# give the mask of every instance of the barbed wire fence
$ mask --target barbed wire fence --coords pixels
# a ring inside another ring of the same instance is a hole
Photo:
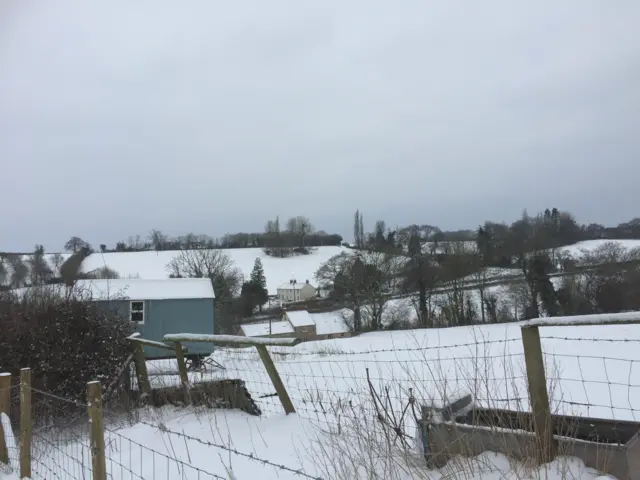
[[[374,420],[396,435],[399,444],[414,442],[422,405],[442,407],[466,393],[470,393],[477,407],[530,412],[526,367],[521,337],[483,338],[479,332],[476,337],[457,343],[422,344],[416,339],[414,346],[396,346],[392,344],[387,348],[355,350],[344,348],[350,342],[312,343],[292,347],[270,347],[269,351],[299,417],[322,431],[347,437],[359,435],[358,425]],[[550,401],[554,413],[637,422],[640,412],[640,339],[541,335]],[[262,458],[221,436],[217,438],[208,432],[198,436],[168,425],[160,413],[150,408],[127,414],[104,407],[105,449],[108,478],[122,479],[172,478],[217,479],[233,478],[224,469],[211,471],[211,462],[199,462],[194,450],[232,456],[278,472],[301,478],[321,478],[302,469],[266,458]],[[31,459],[33,478],[76,479],[93,478],[87,405],[32,388],[33,439]],[[229,379],[241,379],[264,417],[284,415],[283,408],[268,374],[254,348],[217,348],[213,358],[225,369],[210,367],[188,374],[191,384]],[[9,417],[17,434],[6,441],[10,467],[17,468],[20,462],[19,421],[20,386],[15,381],[11,387],[11,411]],[[152,388],[181,385],[173,361],[152,362],[149,369]],[[135,425],[153,429],[153,434],[161,436],[163,448],[152,448],[134,432]],[[197,416],[207,414],[193,406]]]
[[[543,352],[547,361],[563,367],[556,375],[547,375],[548,382],[553,382],[562,387],[553,398],[559,411],[581,417],[587,417],[636,422],[640,420],[640,352],[640,338],[613,338],[542,335]]]

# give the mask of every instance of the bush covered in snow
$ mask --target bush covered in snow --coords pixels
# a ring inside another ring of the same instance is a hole
[[[133,332],[132,324],[111,309],[99,307],[94,303],[86,301],[76,291],[68,290],[61,285],[29,289],[21,298],[11,292],[0,292],[0,371],[9,371],[17,375],[20,368],[31,367],[33,387],[69,399],[84,401],[87,381],[101,380],[104,390],[114,380],[130,351],[129,341],[125,338]]]

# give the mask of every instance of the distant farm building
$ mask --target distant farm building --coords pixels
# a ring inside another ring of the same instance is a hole
[[[308,300],[317,296],[317,289],[306,280],[306,282],[302,283],[297,282],[294,278],[288,283],[282,284],[277,289],[277,297],[280,302],[284,303],[288,303]]]
[[[351,330],[342,315],[336,312],[320,313],[310,313],[305,310],[285,312],[281,320],[276,321],[247,324],[241,326],[238,332],[239,335],[251,337],[279,337],[296,338],[305,341],[347,337],[352,335]]]

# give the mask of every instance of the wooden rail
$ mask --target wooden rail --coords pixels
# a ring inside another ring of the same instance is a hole
[[[220,345],[235,346],[295,346],[302,341],[296,338],[285,338],[251,337],[228,335],[189,334],[187,333],[169,334],[163,336],[164,341],[169,342],[194,342],[212,343]]]
[[[167,350],[174,351],[175,349],[174,345],[170,345],[165,343],[146,339],[139,337],[139,333],[136,333],[126,338],[129,340],[140,344],[144,346],[154,347]],[[184,345],[182,348],[185,353],[187,352],[187,349]]]

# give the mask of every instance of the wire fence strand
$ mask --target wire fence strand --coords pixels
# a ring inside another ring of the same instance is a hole
[[[269,347],[269,351],[299,418],[326,432],[338,433],[345,437],[356,434],[353,426],[373,419],[397,432],[400,439],[414,439],[421,406],[443,407],[467,392],[472,395],[475,407],[528,412],[530,408],[522,340],[520,336],[511,338],[474,338],[459,343],[423,344],[373,349],[341,349],[346,342],[301,344],[295,347]],[[186,431],[180,427],[181,418],[196,418],[204,425],[215,412],[197,407],[174,409],[168,417],[163,410],[150,408],[124,412],[106,407],[103,411],[105,426],[105,451],[108,479],[145,479],[162,478],[229,479],[222,456],[256,464],[282,474],[309,479],[321,478],[304,468],[257,454],[252,448],[202,428]],[[640,415],[640,339],[560,336],[541,336],[550,403],[554,413],[583,417],[636,421]],[[34,419],[32,457],[33,478],[91,479],[92,468],[89,420],[85,403],[38,388],[31,388]],[[284,416],[283,407],[259,355],[253,348],[217,348],[212,356],[216,363],[188,372],[191,386],[225,380],[241,380],[262,418]],[[154,389],[180,388],[181,384],[174,360],[147,361],[150,380]],[[19,432],[17,410],[20,400],[19,385],[11,386],[12,411],[9,416],[15,432]],[[11,467],[19,465],[19,443],[15,434],[7,443]],[[150,444],[145,441],[145,435],[158,439]]]

